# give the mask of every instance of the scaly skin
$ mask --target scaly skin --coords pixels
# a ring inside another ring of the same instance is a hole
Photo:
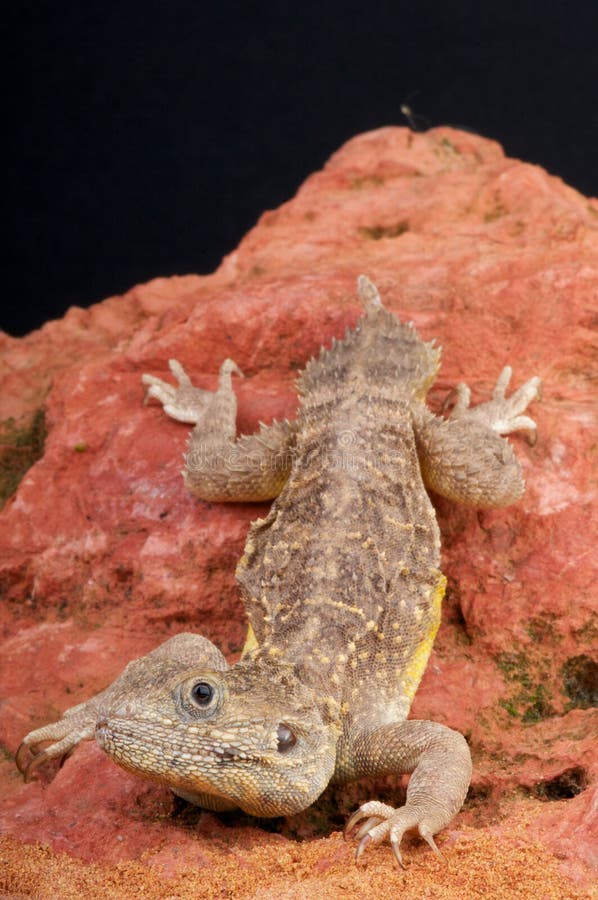
[[[517,429],[533,432],[536,424],[522,413],[538,393],[539,380],[535,377],[506,399],[510,369],[503,370],[491,401],[469,410],[469,389],[460,384],[455,407],[448,420],[433,416],[423,401],[439,365],[439,351],[384,309],[374,285],[362,276],[357,284],[365,313],[355,329],[309,364],[298,382],[301,404],[297,422],[262,426],[257,435],[235,439],[236,400],[230,383],[237,366],[228,359],[222,365],[218,390],[213,394],[194,388],[179,363],[170,361],[178,388],[146,374],[148,391],[174,419],[195,423],[184,475],[187,486],[202,498],[224,500],[276,498],[267,517],[252,524],[237,575],[253,635],[242,660],[230,669],[218,649],[198,635],[179,635],[128,667],[106,692],[66,712],[61,721],[29,733],[18,752],[17,765],[29,776],[45,759],[70,752],[80,740],[93,738],[121,767],[167,786],[181,796],[214,810],[238,807],[258,816],[288,815],[308,807],[332,780],[339,783],[366,776],[412,771],[405,807],[395,809],[375,801],[363,805],[347,823],[347,835],[356,830],[358,858],[367,846],[388,839],[399,864],[401,837],[412,827],[437,851],[433,836],[449,822],[462,805],[471,775],[470,753],[463,736],[437,723],[406,720],[438,627],[445,580],[440,571],[439,529],[424,484],[453,499],[481,506],[500,506],[516,500],[525,489],[517,460],[502,435]],[[39,743],[54,742],[38,753]]]

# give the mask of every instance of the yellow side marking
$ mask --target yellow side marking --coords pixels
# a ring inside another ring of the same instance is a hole
[[[259,645],[251,624],[249,624],[245,642],[242,652],[242,657],[246,655],[250,651],[256,649]]]
[[[411,703],[424,672],[431,652],[432,646],[440,624],[441,614],[441,604],[447,583],[444,575],[440,574],[439,580],[431,595],[430,602],[431,621],[429,630],[417,647],[401,674],[404,681],[405,695]]]

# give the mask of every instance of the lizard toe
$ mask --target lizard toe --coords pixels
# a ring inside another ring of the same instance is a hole
[[[18,769],[24,777],[25,782],[31,781],[33,774],[46,760],[61,756],[60,767],[73,750],[74,746],[69,735],[49,747],[39,751],[36,743],[27,743],[25,739],[20,745],[15,756],[15,761]]]
[[[67,714],[59,721],[30,732],[19,745],[15,757],[16,766],[23,776],[26,782],[30,781],[33,774],[46,760],[60,758],[60,767],[72,753],[80,741],[92,739],[94,735],[95,719],[90,716],[73,715],[71,710],[71,715]],[[44,749],[40,750],[39,745],[47,742],[51,743]],[[77,711],[79,707],[72,708]]]
[[[360,826],[352,837],[357,841],[360,842],[363,837],[367,834],[377,825],[383,820],[377,816],[371,816],[364,821]]]
[[[380,821],[387,818],[394,812],[394,808],[378,801],[371,801],[361,805],[346,822],[343,833],[345,840],[349,839],[357,825],[365,819],[370,820],[374,818]],[[362,834],[363,826],[361,826],[355,837],[361,838]]]
[[[32,781],[32,776],[35,771],[45,760],[49,758],[49,754],[44,750],[35,752],[23,742],[19,746],[15,759],[17,767],[23,776],[25,783]]]
[[[419,834],[428,844],[434,853],[445,862],[447,861],[444,855],[438,847],[434,839],[434,836],[430,828],[425,823],[421,823],[418,827]]]
[[[408,830],[416,828],[421,836],[428,844],[435,854],[444,859],[434,839],[434,830],[426,819],[425,812],[408,804],[398,809],[376,801],[363,804],[350,818],[344,830],[345,839],[352,838],[358,841],[356,852],[356,860],[360,859],[368,846],[375,846],[389,839],[395,861],[401,868],[405,867],[400,847],[404,835]]]
[[[381,821],[375,817],[371,817],[368,821],[369,829],[360,839],[356,849],[355,858],[356,862],[360,860],[365,850],[369,846],[375,846],[379,844],[388,837],[390,829],[390,825],[388,820]],[[360,832],[364,831],[364,826],[361,827]]]

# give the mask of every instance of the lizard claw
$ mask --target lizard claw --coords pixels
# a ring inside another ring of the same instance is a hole
[[[405,868],[400,846],[404,833],[411,828],[417,827],[419,834],[428,844],[436,855],[444,859],[434,840],[433,833],[418,810],[405,806],[398,809],[377,801],[363,804],[347,821],[344,831],[345,840],[351,836],[358,840],[355,857],[356,861],[360,860],[368,846],[374,846],[388,839],[396,862],[401,868]],[[359,826],[354,835],[350,834]]]
[[[365,827],[368,826],[368,830],[374,825],[386,818],[395,811],[394,808],[377,801],[363,804],[358,808],[346,822],[343,832],[344,839],[348,840],[356,827],[362,820],[366,819],[367,821],[361,825],[354,837],[360,839],[365,832]]]
[[[40,751],[35,744],[28,744],[25,740],[21,742],[15,756],[15,762],[19,771],[23,776],[26,783],[30,782],[35,771],[48,760],[56,757],[60,754],[59,765],[60,770],[66,761],[73,753],[78,743],[72,743],[72,739],[70,735],[62,741],[49,748],[44,749]],[[64,746],[68,747],[60,756],[61,750]]]
[[[406,867],[404,863],[402,855],[400,851],[400,838],[396,839],[392,834],[390,837],[391,848],[393,853],[394,858],[397,863],[401,868],[405,869]]]
[[[24,777],[24,782],[30,782],[34,773],[46,760],[60,756],[60,768],[66,759],[74,749],[70,735],[46,749],[39,750],[36,743],[29,743],[27,738],[21,742],[15,756],[15,762],[19,771]]]
[[[70,708],[59,721],[30,732],[19,745],[15,757],[16,766],[23,776],[26,783],[30,781],[34,772],[48,759],[60,758],[60,768],[72,753],[80,741],[93,739],[95,735],[96,713],[96,704],[92,701]],[[46,742],[52,742],[46,749],[39,750],[39,745]]]
[[[20,744],[15,755],[15,763],[19,772],[23,775],[26,782],[29,780],[30,773],[29,769],[34,759],[40,754],[36,754],[35,747],[29,745],[23,740]],[[27,758],[30,750],[33,755],[28,762]]]
[[[372,839],[369,833],[366,833],[360,840],[356,849],[355,857],[355,861],[358,862],[367,846],[372,840]]]
[[[435,854],[437,856],[445,862],[447,861],[445,856],[440,850],[435,842],[434,837],[432,833],[425,825],[421,825],[418,830],[420,835],[428,844],[432,850]]]
[[[358,828],[354,835],[354,839],[361,843],[362,838],[369,833],[370,830],[376,825],[383,821],[380,817],[373,816],[368,818],[367,818],[365,822]]]

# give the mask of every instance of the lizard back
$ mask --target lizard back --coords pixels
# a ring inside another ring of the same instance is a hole
[[[328,698],[343,704],[343,718],[371,699],[360,696],[360,684],[374,673],[378,683],[377,700],[387,717],[405,716],[426,663],[438,623],[443,580],[439,572],[439,536],[434,514],[421,478],[411,422],[411,405],[421,402],[438,369],[440,350],[422,342],[412,325],[402,324],[377,301],[370,301],[356,328],[309,363],[298,382],[301,404],[298,417],[296,446],[290,478],[266,518],[253,523],[237,573],[260,655],[279,656],[298,667],[304,683],[326,683]]]

